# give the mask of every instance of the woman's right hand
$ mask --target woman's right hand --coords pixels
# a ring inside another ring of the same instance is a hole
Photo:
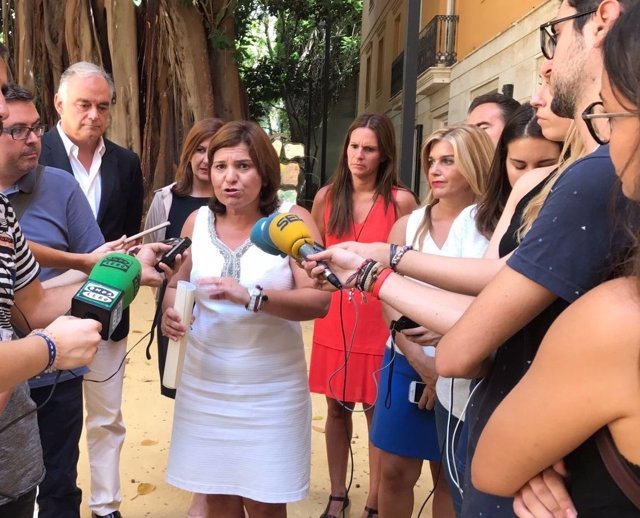
[[[56,357],[53,367],[58,370],[77,368],[89,364],[94,357],[101,339],[100,332],[102,327],[100,323],[91,319],[82,319],[70,316],[60,316],[44,329],[54,342],[56,346]]]
[[[319,253],[310,255],[303,265],[308,275],[314,280],[316,288],[328,291],[335,291],[336,289],[327,281],[323,274],[325,266],[317,263],[321,261],[325,262],[330,269],[339,279],[345,288],[350,288],[354,286],[355,282],[355,277],[354,275],[365,260],[364,257],[335,245]]]
[[[180,315],[176,309],[172,307],[169,307],[163,312],[161,324],[161,328],[163,335],[175,341],[179,341],[185,334],[187,330],[186,326],[181,321]]]

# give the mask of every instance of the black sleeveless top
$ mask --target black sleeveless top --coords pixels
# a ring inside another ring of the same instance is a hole
[[[578,512],[579,518],[640,518],[640,511],[624,494],[617,485],[609,473],[599,453],[595,438],[591,437],[565,458],[565,465],[570,475],[568,482],[568,489]],[[640,467],[632,464],[620,456],[636,475],[640,477]]]
[[[518,244],[517,233],[522,223],[522,219],[523,213],[530,200],[536,196],[542,189],[547,181],[554,174],[555,170],[547,177],[529,191],[517,204],[510,222],[510,224],[501,240],[499,244],[499,257],[503,257],[517,248]]]
[[[170,223],[166,230],[165,238],[181,237],[181,231],[184,224],[189,215],[194,211],[207,204],[210,198],[206,197],[195,197],[189,196],[183,197],[179,197],[172,193],[172,201],[168,219]]]
[[[610,475],[600,455],[594,438],[592,437],[567,456],[565,460],[566,466],[571,476],[568,486],[569,491],[578,511],[579,518],[640,518],[640,512],[618,487]],[[517,204],[509,226],[499,244],[499,254],[502,258],[518,247],[517,233],[522,223],[523,212],[529,201],[537,195],[554,173],[544,179],[527,193]],[[640,466],[636,466],[630,463],[622,458],[636,474],[640,477]]]

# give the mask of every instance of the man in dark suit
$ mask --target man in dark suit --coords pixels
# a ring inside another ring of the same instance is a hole
[[[88,62],[80,62],[70,66],[62,75],[54,104],[60,117],[59,123],[42,137],[41,164],[66,170],[76,178],[90,205],[105,239],[111,242],[124,234],[131,235],[139,231],[142,216],[143,190],[140,162],[136,154],[103,137],[109,122],[110,108],[114,94],[113,79],[101,68]],[[129,329],[128,309],[121,322],[108,341],[101,343],[84,381],[88,450],[91,473],[91,495],[89,503],[93,517],[121,518],[119,508],[121,501],[119,466],[120,453],[124,440],[125,430],[120,409],[124,366],[123,359],[126,352],[126,339]],[[117,372],[114,377],[103,383],[94,382],[107,379]]]

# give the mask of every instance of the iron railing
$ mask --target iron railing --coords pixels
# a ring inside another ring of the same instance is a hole
[[[458,19],[458,15],[437,15],[430,21],[420,33],[417,52],[417,75],[421,74],[429,68],[437,66],[451,66],[456,62],[457,56],[455,48]],[[404,57],[404,51],[392,62],[391,75],[391,97],[397,95],[402,89]]]

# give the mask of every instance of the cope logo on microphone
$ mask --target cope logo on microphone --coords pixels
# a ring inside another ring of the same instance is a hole
[[[127,259],[119,256],[108,255],[100,262],[100,266],[112,268],[125,272],[129,270],[133,263],[133,261]]]
[[[117,299],[120,294],[120,292],[101,284],[92,283],[88,283],[83,286],[83,289],[81,295],[87,299],[106,305],[111,305]]]

